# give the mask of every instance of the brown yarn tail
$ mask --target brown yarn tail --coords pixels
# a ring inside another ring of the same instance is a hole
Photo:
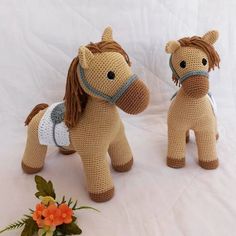
[[[35,115],[38,114],[39,111],[42,110],[43,110],[48,107],[48,104],[42,103],[37,105],[33,108],[33,109],[28,116],[25,121],[25,126],[27,126]]]

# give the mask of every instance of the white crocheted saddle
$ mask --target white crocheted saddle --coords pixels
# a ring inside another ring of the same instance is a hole
[[[58,102],[60,103],[55,103],[48,107],[41,120],[40,121],[38,129],[38,136],[40,144],[45,145],[52,145],[61,147],[62,146],[69,146],[70,142],[69,138],[69,134],[68,127],[65,125],[64,120],[64,102]]]

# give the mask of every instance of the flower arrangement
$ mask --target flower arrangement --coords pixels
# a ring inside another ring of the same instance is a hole
[[[4,229],[0,231],[0,234],[7,231],[24,227],[21,236],[31,236],[35,235],[42,236],[51,236],[74,235],[78,235],[82,233],[82,231],[79,227],[76,222],[77,218],[74,214],[75,211],[83,209],[92,209],[98,211],[97,209],[87,206],[83,206],[77,207],[77,201],[73,202],[71,197],[67,202],[64,195],[62,199],[59,203],[56,199],[56,195],[51,181],[47,181],[40,176],[36,175],[35,177],[36,187],[38,191],[35,195],[41,201],[36,206],[34,210],[30,209],[30,214],[25,215],[22,219],[8,226]]]

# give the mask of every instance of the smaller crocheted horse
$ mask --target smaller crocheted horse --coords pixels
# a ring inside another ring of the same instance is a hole
[[[114,187],[108,162],[106,158],[107,152],[109,153],[113,169],[120,172],[128,171],[132,167],[133,161],[131,150],[125,135],[124,127],[116,107],[117,106],[127,113],[132,114],[137,114],[143,111],[147,106],[149,102],[149,91],[143,82],[135,75],[131,73],[129,57],[119,44],[112,39],[112,29],[109,27],[104,30],[101,42],[95,43],[80,47],[78,55],[72,62],[68,72],[65,97],[64,102],[51,105],[49,108],[47,104],[39,104],[32,111],[25,122],[28,127],[28,135],[27,142],[22,162],[22,168],[27,173],[35,173],[39,171],[43,168],[47,147],[50,144],[58,146],[62,154],[70,154],[76,151],[80,154],[83,164],[87,181],[89,195],[93,201],[101,202],[109,200],[114,195]],[[65,169],[62,173],[66,173]]]
[[[185,146],[189,139],[189,129],[193,130],[195,134],[198,151],[199,165],[205,169],[215,169],[218,165],[218,160],[216,150],[216,140],[218,136],[216,120],[213,107],[213,101],[211,97],[208,93],[209,87],[208,72],[216,66],[219,67],[220,58],[213,45],[218,38],[218,31],[210,31],[202,37],[195,36],[190,38],[186,37],[176,41],[171,41],[166,44],[166,52],[171,54],[169,63],[173,74],[173,81],[177,84],[181,85],[180,89],[173,100],[169,109],[168,116],[168,144],[167,165],[174,168],[182,168],[185,164]]]

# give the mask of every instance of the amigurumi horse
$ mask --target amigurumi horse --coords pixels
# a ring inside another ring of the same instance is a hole
[[[185,146],[189,139],[189,130],[193,130],[195,134],[198,152],[199,165],[205,169],[215,169],[218,165],[218,160],[216,150],[216,140],[218,136],[216,120],[214,109],[214,101],[212,97],[208,92],[209,88],[209,77],[208,72],[216,66],[219,67],[220,58],[213,45],[218,38],[218,31],[210,31],[202,37],[195,36],[190,38],[188,36],[177,41],[171,41],[166,44],[166,52],[171,54],[169,63],[173,74],[173,81],[177,84],[181,85],[180,89],[173,100],[169,109],[168,116],[168,144],[167,165],[174,168],[182,168],[185,164]]]
[[[40,104],[35,107],[29,115],[25,122],[28,127],[28,135],[27,142],[22,162],[22,168],[27,173],[35,173],[42,170],[47,149],[47,145],[57,145],[63,154],[69,154],[77,152],[81,157],[86,177],[88,190],[91,199],[98,202],[102,202],[111,199],[114,193],[114,187],[108,162],[106,156],[108,151],[111,161],[112,166],[116,171],[123,172],[130,170],[133,163],[132,153],[124,132],[124,126],[121,120],[116,105],[125,112],[131,114],[137,114],[141,112],[148,106],[149,100],[149,91],[145,85],[130,69],[131,64],[128,56],[119,44],[112,39],[112,30],[109,26],[105,30],[102,36],[102,41],[97,43],[91,43],[86,46],[81,46],[77,57],[75,57],[70,66],[68,73],[64,102],[54,104],[48,107],[48,104]]]

